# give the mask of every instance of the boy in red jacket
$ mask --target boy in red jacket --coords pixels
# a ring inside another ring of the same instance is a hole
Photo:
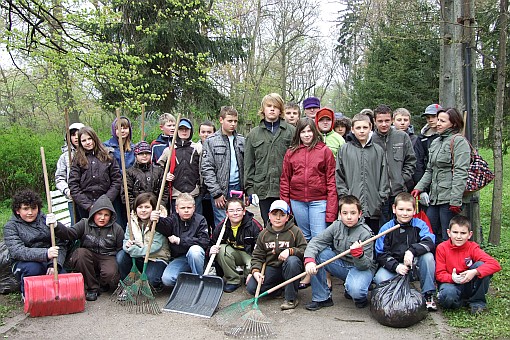
[[[457,215],[451,219],[447,232],[450,239],[439,244],[436,249],[436,279],[439,285],[438,301],[441,306],[445,308],[458,308],[467,302],[471,310],[471,314],[476,314],[481,313],[486,310],[486,300],[485,296],[488,291],[490,279],[493,274],[501,270],[500,264],[493,258],[480,249],[478,244],[469,240],[472,235],[471,225],[469,220],[465,216]]]

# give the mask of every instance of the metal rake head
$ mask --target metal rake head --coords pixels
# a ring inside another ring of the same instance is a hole
[[[254,308],[247,313],[241,318],[242,324],[234,327],[229,330],[225,331],[225,335],[237,338],[248,339],[265,339],[272,338],[276,337],[276,334],[272,328],[271,322],[258,308]]]

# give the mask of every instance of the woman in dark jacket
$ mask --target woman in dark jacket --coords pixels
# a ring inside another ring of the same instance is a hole
[[[77,213],[78,219],[89,217],[89,212],[93,204],[100,196],[104,194],[113,202],[119,194],[122,180],[118,164],[113,156],[109,154],[106,148],[102,144],[94,130],[90,127],[85,126],[78,131],[79,143],[75,158],[74,157],[69,176],[69,186],[72,197],[77,205]]]

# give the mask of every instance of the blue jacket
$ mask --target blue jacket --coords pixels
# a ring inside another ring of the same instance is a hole
[[[108,140],[103,143],[113,154],[116,160],[120,170],[122,172],[120,149],[118,141],[118,137],[116,135],[116,129],[117,119],[115,119],[112,124],[112,137]],[[134,144],[130,142],[131,150],[129,151],[124,150],[125,164],[126,169],[130,168],[135,162],[134,148]],[[129,135],[130,141],[132,136],[132,130],[131,123],[127,117],[122,116],[121,118],[127,119],[129,123],[129,128],[130,132]]]

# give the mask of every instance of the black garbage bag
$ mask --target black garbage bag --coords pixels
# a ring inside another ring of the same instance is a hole
[[[12,273],[11,264],[9,260],[9,254],[8,249],[4,242],[0,242],[0,294],[7,294],[11,292],[18,291],[20,290],[20,286],[18,282]]]
[[[372,315],[380,324],[391,327],[398,328],[403,328],[411,326],[422,320],[427,316],[427,312],[425,300],[420,292],[410,287],[409,275],[398,275],[393,279],[380,283],[372,292],[372,296],[370,306],[370,310]]]

